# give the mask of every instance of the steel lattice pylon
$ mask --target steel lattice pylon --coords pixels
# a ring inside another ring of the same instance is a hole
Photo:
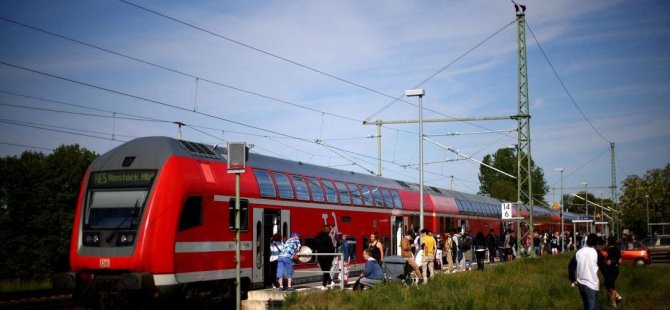
[[[517,20],[518,63],[518,112],[516,116],[518,121],[517,164],[517,199],[519,215],[520,217],[523,204],[527,204],[529,208],[529,228],[527,233],[532,239],[533,229],[533,215],[531,155],[530,120],[527,66],[526,39],[525,5],[519,5],[515,4]],[[517,243],[519,250],[523,242],[520,224],[517,224]],[[531,257],[535,256],[531,241],[529,250]]]

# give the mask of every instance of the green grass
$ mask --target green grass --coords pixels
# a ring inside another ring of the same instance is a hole
[[[555,256],[520,260],[495,266],[487,266],[484,272],[466,272],[449,275],[440,274],[426,285],[408,287],[398,284],[380,285],[373,290],[359,291],[332,291],[308,293],[294,293],[285,300],[284,305],[288,309],[432,309],[582,309],[582,304],[578,289],[570,286],[567,276],[567,264],[573,253]],[[670,305],[670,265],[661,265],[641,266],[623,265],[617,284],[618,291],[624,298],[624,302],[616,309],[668,309]],[[600,306],[604,309],[613,308],[608,304],[604,286],[600,294]]]
[[[0,293],[18,292],[25,291],[40,290],[47,289],[51,289],[52,285],[50,280],[46,279],[47,280],[0,280]]]

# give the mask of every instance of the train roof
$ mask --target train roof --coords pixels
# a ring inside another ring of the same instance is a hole
[[[123,167],[123,162],[128,157],[133,157],[137,154],[151,153],[155,156],[139,157],[133,164],[134,169],[159,169],[170,156],[174,155],[226,162],[227,158],[227,151],[225,147],[159,136],[135,138],[117,147],[102,155],[91,164],[90,170],[113,170]],[[419,185],[416,183],[376,176],[375,175],[326,167],[249,152],[247,165],[257,168],[287,172],[336,180],[379,186],[387,188],[400,190],[419,191]],[[456,199],[490,205],[499,205],[505,201],[491,197],[466,193],[432,186],[425,185],[424,190],[431,195],[452,197]],[[533,205],[535,214],[539,215],[548,214],[558,214],[559,211]],[[564,212],[565,219],[571,220],[580,218],[577,214]]]

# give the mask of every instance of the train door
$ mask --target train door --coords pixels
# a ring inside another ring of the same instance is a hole
[[[391,216],[391,245],[392,253],[388,253],[391,255],[400,255],[402,250],[401,247],[402,238],[404,237],[405,222],[403,217]]]
[[[271,254],[270,246],[273,235],[281,232],[281,225],[280,212],[277,210],[254,208],[254,243],[253,254],[255,258],[254,262],[252,278],[253,278],[253,283],[257,284],[270,285],[272,281],[273,277],[269,259]]]

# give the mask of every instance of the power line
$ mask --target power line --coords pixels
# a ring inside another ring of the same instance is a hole
[[[0,120],[0,123],[3,123],[12,125],[32,128],[44,130],[48,131],[57,132],[87,137],[112,141],[127,142],[126,140],[122,140],[113,138],[103,137],[82,133],[65,130],[56,129],[40,126],[25,124],[20,122],[16,122],[11,120]],[[113,134],[104,133],[107,135],[111,135]],[[72,130],[79,130],[77,129],[69,129]]]
[[[558,74],[553,65],[549,59],[541,45],[535,36],[531,28],[529,23],[526,24],[534,40],[538,46],[544,58],[547,62],[553,73],[560,83],[563,89],[575,107],[579,112],[583,118],[594,131],[604,140],[605,140],[608,144],[612,142],[609,140],[597,129],[595,127],[587,117],[577,103],[573,96],[567,88],[561,77]]]
[[[568,173],[563,177],[564,179],[567,178],[589,164],[605,154],[610,151],[609,147],[597,155],[596,156],[580,166],[569,173]],[[554,186],[559,183],[559,181],[555,181],[551,186]]]
[[[351,121],[360,123],[362,121],[353,118],[332,113],[323,111],[291,102],[266,95],[256,92],[244,89],[205,78],[176,69],[157,64],[152,62],[99,46],[53,32],[0,16],[0,20],[2,20],[24,27],[82,45],[112,54],[157,68],[172,72],[177,74],[195,79],[197,81],[204,81],[216,85],[241,92],[273,101],[294,106],[304,109]]]
[[[50,148],[35,146],[32,145],[18,144],[8,142],[0,141],[0,144],[14,146],[29,148],[34,149],[38,149],[45,150],[54,151],[54,149]]]
[[[386,97],[393,99],[393,102],[401,101],[412,106],[419,106],[416,104],[408,101],[402,100],[403,96],[396,97],[357,83],[345,79],[312,67],[300,63],[250,45],[189,23],[167,15],[131,2],[123,0],[118,0],[127,4],[148,12],[162,17],[203,32],[230,42],[253,50],[258,52],[290,63],[303,68],[332,78],[340,81],[369,91],[380,95]],[[514,20],[483,41],[449,64],[442,68],[425,80],[422,84],[426,82],[445,70],[466,55],[510,25],[514,23]],[[424,108],[424,110],[432,112],[453,119],[457,118],[431,109]],[[461,121],[463,122],[483,129],[489,130],[491,129],[466,121]],[[293,105],[295,104],[282,101],[283,102]],[[326,114],[331,114],[326,112]]]
[[[153,122],[172,123],[172,121],[168,121],[155,119],[150,119],[138,116],[136,117],[125,117],[121,116],[105,115],[88,113],[68,111],[35,107],[27,106],[22,106],[13,104],[3,103],[0,100],[0,106],[4,106],[16,108],[27,109],[41,111],[59,113],[75,115],[86,116],[90,117],[111,118],[127,120],[142,121]]]
[[[429,81],[433,78],[441,73],[469,54],[495,36],[514,23],[517,20],[513,20],[513,21],[505,25],[482,41],[477,44],[458,57],[447,64],[412,88],[413,89],[418,88]],[[404,95],[397,97],[386,105],[366,118],[365,120],[368,121],[372,118],[376,116],[391,106],[396,102],[400,100]]]

